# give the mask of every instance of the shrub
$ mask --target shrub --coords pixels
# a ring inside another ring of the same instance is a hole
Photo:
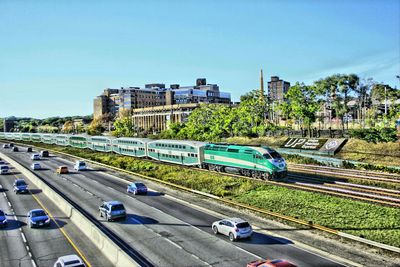
[[[350,137],[364,140],[368,142],[378,143],[381,142],[394,142],[397,140],[396,135],[396,129],[394,128],[371,128],[369,129],[353,129],[349,131]]]

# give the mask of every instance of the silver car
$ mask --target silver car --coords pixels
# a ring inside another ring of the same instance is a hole
[[[214,222],[212,225],[212,229],[215,234],[221,234],[225,235],[229,237],[230,241],[234,241],[238,239],[245,238],[250,238],[252,234],[252,228],[250,224],[246,221],[242,219],[238,218],[228,218],[218,221]]]

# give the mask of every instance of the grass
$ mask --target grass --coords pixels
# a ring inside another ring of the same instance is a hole
[[[316,193],[301,191],[273,185],[267,185],[263,182],[237,178],[191,169],[182,168],[178,166],[165,165],[154,162],[149,162],[131,157],[114,154],[50,145],[40,144],[40,146],[85,158],[128,170],[204,192],[231,199],[236,201],[279,213],[295,217],[318,224],[389,245],[400,247],[400,209],[372,204],[359,201]]]

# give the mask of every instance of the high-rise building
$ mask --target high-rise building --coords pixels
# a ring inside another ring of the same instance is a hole
[[[268,95],[269,99],[273,102],[279,102],[279,103],[285,100],[286,100],[284,95],[286,94],[290,86],[290,83],[285,81],[281,79],[280,80],[278,76],[271,76],[271,81],[268,82]]]

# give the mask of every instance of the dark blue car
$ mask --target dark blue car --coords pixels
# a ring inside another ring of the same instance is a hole
[[[5,227],[7,224],[7,218],[5,213],[0,209],[0,227]]]
[[[134,182],[129,185],[128,185],[127,189],[127,193],[132,193],[136,195],[137,194],[147,194],[147,188],[143,183],[139,182]]]
[[[13,188],[14,192],[18,194],[19,193],[27,193],[28,191],[28,186],[24,180],[25,179],[18,179],[16,180],[15,180]]]
[[[37,227],[49,226],[50,224],[50,218],[43,209],[35,209],[30,211],[29,212],[27,215],[27,224],[28,224],[30,228]]]

